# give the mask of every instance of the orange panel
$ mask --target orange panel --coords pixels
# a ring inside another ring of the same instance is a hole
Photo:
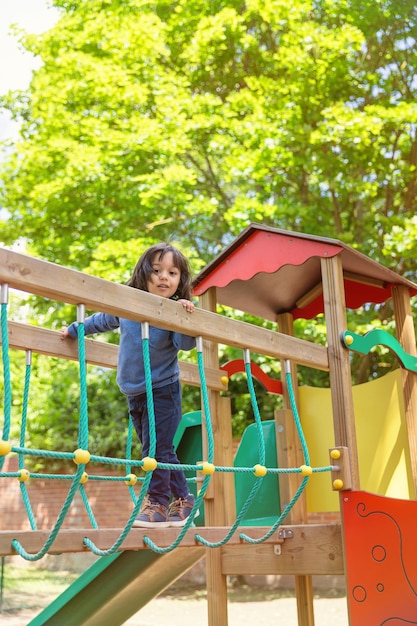
[[[344,521],[347,573],[347,590],[351,626],[396,626],[417,624],[417,537],[416,532],[417,502],[384,497],[361,491],[347,491],[342,494],[342,512]]]

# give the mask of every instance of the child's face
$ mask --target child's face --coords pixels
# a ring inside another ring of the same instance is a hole
[[[172,252],[168,252],[161,258],[159,253],[155,254],[152,263],[153,271],[150,278],[147,283],[147,288],[150,293],[167,298],[171,297],[176,293],[181,277],[181,272],[173,263],[173,256]]]

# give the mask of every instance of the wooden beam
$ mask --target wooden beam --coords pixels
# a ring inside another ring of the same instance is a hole
[[[340,337],[341,332],[347,329],[346,309],[341,256],[337,256],[321,260],[324,302],[329,360],[329,372],[332,402],[333,417],[335,440],[335,446],[348,447],[352,476],[352,489],[359,489],[359,471],[352,389],[349,352],[342,344]]]
[[[69,340],[61,341],[59,332],[38,327],[15,322],[8,322],[9,336],[9,347],[13,349],[28,350],[36,353],[65,359],[78,361],[78,351],[77,342]],[[86,360],[89,364],[113,369],[117,368],[118,349],[117,345],[91,339],[85,339]],[[200,386],[200,376],[198,366],[192,363],[180,361],[180,374],[182,383],[193,386]],[[221,381],[225,373],[219,369],[205,367],[205,375],[207,386],[212,389],[223,391],[227,390],[227,384]]]
[[[218,549],[206,549],[220,554],[222,575],[260,575],[277,574],[301,576],[306,575],[344,575],[340,524],[309,524],[295,526],[282,526],[270,537],[261,543],[253,544],[244,541],[239,537],[242,532],[255,539],[261,539],[268,531],[268,527],[242,527],[237,530],[226,544]],[[48,553],[90,552],[84,542],[84,538],[89,538],[98,548],[105,550],[111,547],[120,535],[122,529],[79,529],[75,530],[60,530]],[[12,540],[18,540],[28,553],[33,554],[41,550],[50,535],[48,531],[28,531],[0,531],[0,555],[5,556],[15,555],[16,551],[12,547]],[[148,536],[157,546],[167,547],[173,543],[178,536],[178,529],[132,529],[120,547],[120,551],[127,550],[151,550],[143,539]],[[195,539],[196,533],[212,543],[223,540],[229,529],[225,527],[210,528],[203,527],[188,530],[177,550],[203,545]]]
[[[123,529],[64,529],[59,532],[48,553],[89,552],[89,548],[84,544],[84,539],[89,538],[100,550],[107,550],[116,542]],[[160,547],[168,547],[178,538],[179,530],[174,528],[154,529],[144,529],[132,528],[121,545],[119,550],[150,550],[149,546],[143,541],[147,537]],[[0,555],[5,556],[16,554],[12,546],[12,540],[18,540],[26,551],[33,554],[42,549],[49,537],[51,531],[43,530],[29,530],[25,531],[0,531]],[[202,543],[196,540],[197,534],[211,543],[219,542],[228,534],[229,527],[203,527],[189,529],[177,549],[193,546],[201,546],[205,549]],[[243,531],[247,532],[251,537],[260,538],[269,530],[263,527],[251,527],[249,533],[248,528],[241,528],[236,531],[229,540],[229,544],[240,544],[249,545],[241,540],[239,535]],[[280,538],[278,531],[266,542],[274,544],[282,544],[284,540]]]
[[[369,286],[375,287],[383,289],[387,286],[386,282],[378,279],[373,278],[360,275],[355,273],[344,271],[343,275],[346,280],[348,280]]]
[[[414,487],[414,497],[417,497],[417,383],[417,373],[402,368],[403,391],[405,412],[409,446],[410,452],[410,459],[413,483]],[[410,293],[407,287],[400,286],[395,286],[392,290],[397,338],[404,350],[411,355],[416,356],[416,338],[410,300]]]
[[[228,626],[228,616],[227,577],[222,573],[220,551],[206,549],[206,583],[208,607],[208,626]],[[209,391],[208,403],[210,407],[214,449],[215,453],[214,463],[221,463],[225,461],[233,461],[232,442],[232,433],[231,414],[229,413],[227,422],[222,423],[220,412],[221,404],[219,394],[214,391]],[[205,510],[205,523],[211,526],[228,524],[227,504],[225,499],[226,493],[219,476],[215,475],[210,482],[206,494],[204,512]],[[212,367],[219,367],[218,342],[204,340],[203,349],[204,362]],[[206,312],[215,313],[217,306],[216,288],[211,288],[201,296],[199,304]],[[203,451],[207,456],[207,435],[206,430],[203,426]],[[226,438],[226,449],[222,444],[222,435],[223,431]]]
[[[278,463],[287,467],[299,467],[304,461],[301,442],[297,432],[287,385],[285,361],[281,361],[281,372],[286,374],[281,376],[283,384],[283,398],[282,423],[284,427],[286,445],[284,450],[279,451],[285,455]],[[313,590],[312,575],[296,575],[295,584],[298,622],[300,626],[314,626]],[[307,522],[307,509],[305,490],[289,513],[288,522],[292,524],[301,524]],[[290,336],[294,334],[293,316],[288,313],[276,316],[280,331]],[[293,362],[289,361],[290,374],[296,406],[299,407],[297,367]],[[288,503],[293,498],[300,483],[300,477],[292,473],[288,478],[288,486],[290,498],[285,502]]]
[[[185,309],[169,299],[161,297],[123,285],[117,284],[51,263],[0,248],[0,283],[7,284],[11,287],[61,302],[73,304],[84,304],[88,310],[105,312],[137,321],[147,321],[156,326],[195,336],[202,336],[207,340],[231,346],[250,349],[255,352],[278,358],[289,358],[299,364],[323,370],[328,370],[328,360],[327,351],[325,347],[229,318],[199,308],[189,315]]]
[[[274,546],[271,542],[259,544],[226,544],[222,549],[222,568],[224,573],[228,575],[254,575],[277,574],[299,576],[322,575],[344,575],[343,555],[340,524],[312,525],[283,526],[279,529],[281,533],[291,532],[293,536],[285,539],[281,546]],[[246,529],[248,535],[252,535],[252,529]]]

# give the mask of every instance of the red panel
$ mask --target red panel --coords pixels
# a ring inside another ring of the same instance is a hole
[[[251,373],[256,380],[263,385],[266,391],[278,395],[282,395],[282,381],[270,377],[255,363],[251,363]],[[244,372],[246,371],[244,359],[236,359],[228,362],[220,368],[228,374],[229,378],[234,374]]]
[[[417,537],[416,532],[417,502],[390,498],[359,491],[347,491],[342,494],[342,509],[346,547],[347,583],[351,626],[395,626],[417,624]]]
[[[287,265],[300,265],[312,257],[333,257],[342,251],[341,247],[337,245],[303,239],[299,239],[286,235],[261,231],[257,231],[252,234],[220,264],[195,288],[195,295],[200,295],[212,286],[223,287],[235,279],[248,280],[260,272],[272,273]]]
[[[359,283],[355,281],[344,280],[346,307],[353,310],[360,308],[364,303],[373,303],[378,304],[387,301],[391,296],[391,285],[383,288]],[[294,319],[311,319],[324,312],[324,307],[323,296],[321,295],[302,309],[296,307],[291,311],[293,315]]]

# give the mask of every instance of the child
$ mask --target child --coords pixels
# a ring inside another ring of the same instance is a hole
[[[171,464],[179,462],[173,447],[173,439],[182,415],[182,403],[179,376],[178,350],[191,350],[195,345],[195,338],[160,328],[149,326],[149,342],[156,434],[156,460]],[[142,444],[142,457],[148,456],[150,444],[145,377],[142,347],[142,334],[141,323],[103,313],[97,313],[85,319],[85,335],[121,328],[117,375],[117,382],[121,390],[127,397],[129,411],[135,430]],[[142,254],[128,283],[131,287],[164,297],[176,300],[190,313],[195,309],[191,300],[191,274],[187,260],[179,250],[165,242],[152,246]],[[155,469],[153,473],[140,513],[133,523],[133,527],[180,527],[185,524],[194,504],[194,497],[189,491],[184,473],[180,470],[167,470]],[[77,338],[77,322],[61,330],[61,339],[68,337]],[[170,505],[171,493],[174,498]]]

